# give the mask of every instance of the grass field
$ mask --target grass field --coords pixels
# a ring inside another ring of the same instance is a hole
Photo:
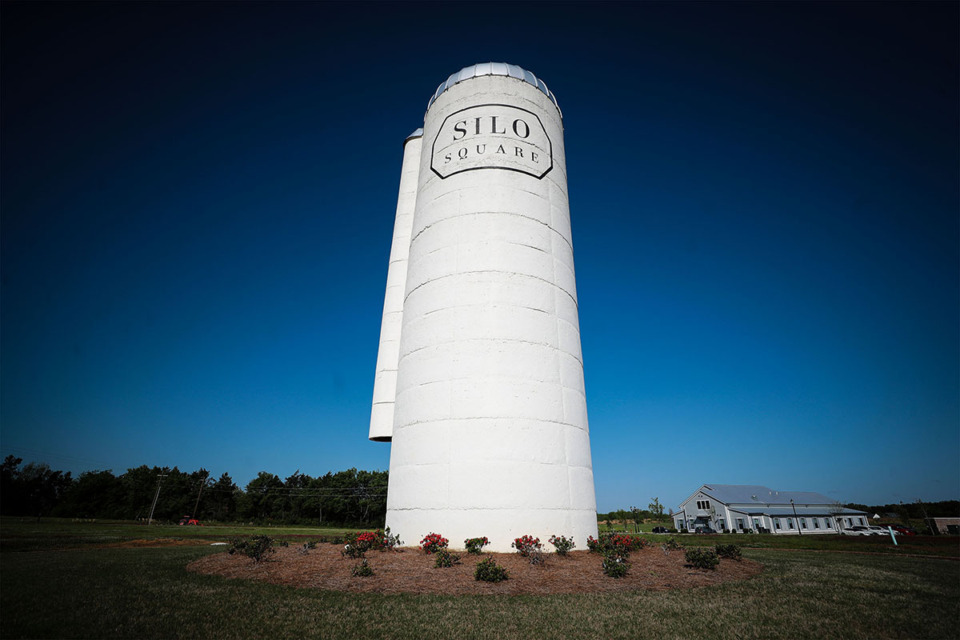
[[[255,533],[256,529],[145,527],[115,523],[99,525],[0,521],[0,638],[397,638],[565,638],[956,638],[960,609],[960,562],[956,558],[901,556],[894,553],[848,553],[834,547],[832,554],[809,550],[745,549],[744,556],[764,563],[764,574],[747,581],[700,589],[622,594],[535,597],[364,595],[282,587],[194,574],[184,570],[188,561],[217,550],[204,543],[211,537]],[[151,538],[195,537],[199,545],[146,548],[105,547],[101,544]],[[332,530],[269,528],[274,537],[336,535]]]
[[[342,535],[351,529],[284,526],[280,527],[227,525],[195,526],[160,525],[147,525],[125,521],[93,520],[75,522],[68,519],[46,518],[39,521],[34,518],[6,518],[0,519],[0,551],[17,551],[70,548],[118,543],[131,540],[152,540],[163,539],[204,541],[208,542],[227,541],[232,537],[264,534],[281,539],[295,540],[329,536]]]

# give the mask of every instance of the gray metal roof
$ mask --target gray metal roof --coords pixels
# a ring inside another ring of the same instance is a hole
[[[780,504],[789,505],[792,498],[794,504],[834,504],[838,501],[821,494],[813,492],[785,491],[775,490],[759,485],[739,485],[705,484],[698,490],[725,504]]]
[[[789,507],[732,507],[730,510],[737,513],[743,513],[749,515],[764,515],[781,517],[785,516],[791,518],[794,514],[794,508]],[[840,509],[839,513],[827,508],[821,507],[795,507],[796,516],[824,516],[826,517],[854,515],[864,515],[864,512],[845,508]]]
[[[538,89],[548,97],[560,111],[555,95],[549,89],[545,83],[531,72],[513,64],[488,62],[489,63],[480,63],[466,67],[450,76],[446,81],[440,84],[428,103],[428,110],[440,95],[449,88],[460,82],[476,77],[490,75],[495,75],[512,77],[532,85]]]

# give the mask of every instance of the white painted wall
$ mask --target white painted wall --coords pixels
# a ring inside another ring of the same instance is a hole
[[[597,536],[596,509],[583,374],[561,117],[555,105],[537,88],[509,76],[481,76],[461,82],[443,92],[426,113],[403,305],[392,434],[387,524],[407,544],[416,544],[429,532],[441,533],[457,548],[469,537],[488,536],[493,551],[509,551],[514,538],[527,534],[539,537],[546,547],[550,534],[573,536],[578,548],[585,549],[587,536]],[[523,140],[501,139],[515,155],[500,168],[477,168],[456,173],[438,163],[473,142],[498,143],[491,133],[477,137],[472,118],[462,139],[452,137],[457,118],[496,114],[500,104],[508,106],[497,127],[509,132],[509,120],[527,111],[535,118],[515,128],[521,133],[538,117],[542,127]],[[543,168],[552,143],[552,166],[541,178],[525,172],[536,152],[537,167]]]

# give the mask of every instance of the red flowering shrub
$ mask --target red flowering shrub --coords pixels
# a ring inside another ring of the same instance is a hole
[[[588,536],[587,543],[588,548],[590,552],[600,553],[599,541],[591,536]]]
[[[435,553],[441,549],[447,548],[449,540],[438,534],[431,532],[420,541],[420,548],[427,554]]]
[[[590,551],[606,555],[612,555],[618,557],[624,558],[628,557],[631,551],[641,549],[648,546],[649,542],[646,539],[635,536],[607,532],[600,534],[599,540],[593,538],[592,536],[588,537],[587,545]]]
[[[364,557],[366,552],[372,549],[382,548],[382,532],[378,531],[374,532],[357,532],[349,533],[344,536],[345,547],[341,554],[354,558],[360,558]]]
[[[567,552],[575,548],[575,544],[574,539],[561,536],[552,535],[549,541],[556,549],[557,555],[565,556]]]
[[[515,539],[511,546],[516,549],[519,554],[523,557],[529,557],[532,552],[539,551],[542,547],[539,538],[534,538],[529,535],[524,535]]]

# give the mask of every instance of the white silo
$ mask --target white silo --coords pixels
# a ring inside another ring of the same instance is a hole
[[[390,441],[392,437],[403,306],[410,241],[418,183],[422,129],[418,128],[405,139],[399,191],[388,271],[374,388],[369,438],[378,441]]]
[[[370,438],[392,441],[386,524],[408,544],[415,544],[428,532],[442,533],[457,548],[469,537],[488,536],[492,550],[508,551],[514,538],[530,533],[545,543],[551,534],[573,536],[579,548],[585,548],[587,535],[597,536],[596,508],[583,377],[561,113],[552,92],[531,73],[513,65],[490,63],[468,66],[442,84],[429,102],[421,138],[407,139],[385,306]],[[417,178],[412,217],[408,218],[411,177]],[[401,303],[397,288],[400,270],[407,271]],[[410,166],[419,150],[418,169]]]

